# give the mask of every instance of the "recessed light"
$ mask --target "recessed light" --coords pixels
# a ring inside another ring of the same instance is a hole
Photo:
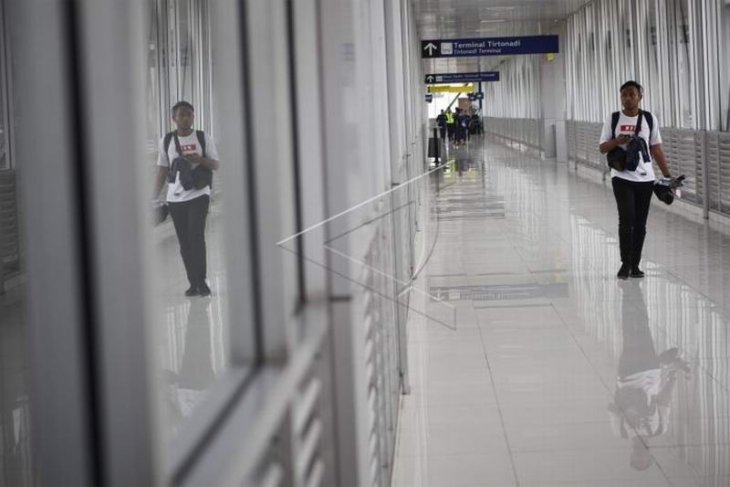
[[[504,19],[489,19],[487,20],[481,20],[480,23],[502,23],[507,21]]]

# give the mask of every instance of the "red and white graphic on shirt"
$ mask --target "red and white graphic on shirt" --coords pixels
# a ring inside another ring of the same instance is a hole
[[[181,148],[183,155],[186,155],[193,154],[197,153],[197,145],[193,143],[194,144],[183,144],[182,143]]]
[[[620,125],[620,129],[619,127],[620,132],[625,133],[623,132],[628,132],[632,133],[635,132],[636,125]]]

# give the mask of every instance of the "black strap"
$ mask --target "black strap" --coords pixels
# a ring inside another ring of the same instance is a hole
[[[173,138],[175,143],[175,147],[178,154],[178,156],[183,156],[183,151],[182,151],[178,136],[176,132],[173,132]]]
[[[206,157],[206,143],[204,131],[196,130],[196,134],[197,138],[202,150],[202,157]]]
[[[649,126],[650,134],[650,138],[654,127],[654,122],[652,114],[649,112],[643,111],[646,120]]]
[[[620,112],[617,111],[612,113],[611,131],[614,139],[615,137],[616,139],[616,135],[615,131],[619,121],[620,117]]]
[[[642,120],[644,116],[644,112],[639,110],[639,114],[635,128],[634,135],[638,137],[640,133],[642,124]]]
[[[174,132],[170,132],[165,135],[163,143],[165,154],[168,158],[168,168],[171,163],[171,161],[169,161],[169,148]]]

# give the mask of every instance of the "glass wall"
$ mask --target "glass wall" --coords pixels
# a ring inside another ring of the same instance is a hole
[[[4,7],[3,2],[0,2],[0,171],[12,168],[11,155],[11,126],[10,122],[11,118],[10,114],[12,107],[10,96],[11,84],[9,74],[9,66],[11,61],[9,44],[7,40],[6,18],[4,14]]]
[[[13,486],[23,487],[33,485],[34,479],[31,458],[28,355],[27,338],[27,323],[25,309],[25,284],[21,274],[20,215],[18,211],[18,197],[15,168],[13,163],[11,130],[13,117],[12,109],[9,35],[7,34],[4,2],[0,1],[0,487]]]
[[[656,115],[664,126],[693,129],[727,130],[727,101],[728,84],[727,42],[727,14],[721,15],[729,7],[715,0],[656,0],[644,2],[629,0],[594,0],[567,19],[567,32],[562,50],[566,59],[568,118],[573,120],[598,122],[620,107],[618,90],[623,82],[633,79],[645,86],[644,107]]]
[[[244,373],[253,362],[253,356],[234,364],[232,360],[233,338],[243,341],[250,349],[255,341],[251,316],[249,273],[238,273],[235,280],[231,277],[232,259],[230,241],[246,261],[246,229],[240,220],[231,226],[232,215],[245,215],[247,201],[241,161],[246,160],[243,139],[243,77],[239,37],[235,2],[212,2],[201,0],[152,0],[149,4],[147,99],[147,136],[150,182],[163,175],[162,185],[153,187],[153,209],[170,214],[153,228],[150,244],[152,253],[150,275],[153,289],[155,354],[157,359],[163,441],[168,442],[171,462],[193,448],[196,441],[194,430],[214,419],[216,406],[228,392],[222,384],[234,373]],[[180,151],[194,162],[195,170],[204,169],[213,174],[212,181],[196,181],[189,187],[183,184],[182,173],[175,170]],[[209,26],[211,15],[218,19],[218,30],[211,32]],[[184,106],[172,111],[179,101],[189,102],[193,109]],[[214,118],[210,114],[213,103],[219,107]]]
[[[212,105],[211,34],[208,1],[202,0],[150,0],[148,4],[149,12],[149,27],[147,87],[147,130],[150,159],[155,159],[159,138],[168,130],[170,122],[169,110],[178,100],[187,100],[196,107],[196,124],[198,128],[211,131],[213,122],[211,115]]]
[[[720,107],[720,117],[723,131],[730,131],[730,3],[726,2],[720,13],[719,19],[720,27],[720,34],[719,38],[720,44],[720,85],[719,89],[721,102]]]

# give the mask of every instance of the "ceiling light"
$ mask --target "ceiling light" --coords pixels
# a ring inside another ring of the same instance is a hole
[[[504,19],[489,19],[487,20],[481,20],[480,23],[502,23],[507,21]]]

